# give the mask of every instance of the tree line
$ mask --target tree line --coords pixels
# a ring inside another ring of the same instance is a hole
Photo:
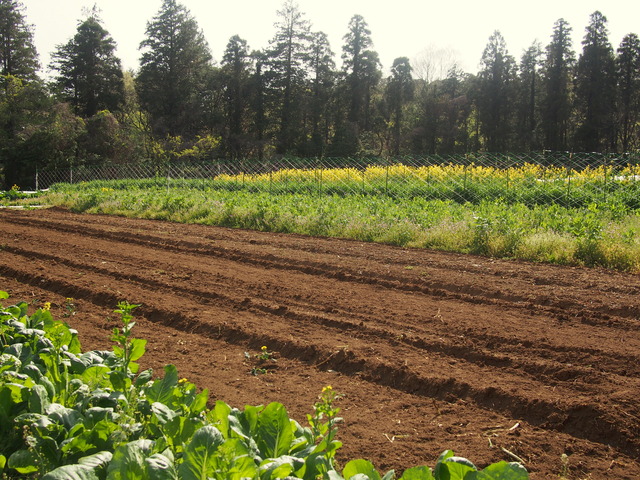
[[[215,62],[199,24],[186,7],[175,0],[164,0],[157,14],[149,20],[140,47],[140,63],[137,71],[124,71],[115,53],[116,45],[95,7],[79,21],[75,35],[54,50],[50,67],[55,74],[47,81],[39,77],[39,58],[33,43],[33,27],[27,23],[25,9],[20,0],[0,0],[0,158],[6,188],[26,182],[36,169],[108,162],[138,162],[202,161],[213,158],[262,158],[286,154],[307,157],[462,153],[480,151],[500,152],[553,151],[624,152],[640,149],[640,38],[634,33],[627,34],[616,51],[608,40],[607,19],[599,10],[590,15],[579,55],[572,49],[571,26],[562,18],[555,23],[547,46],[534,42],[518,60],[510,54],[502,34],[496,30],[488,39],[477,74],[465,73],[452,61],[443,76],[417,75],[408,57],[397,57],[386,75],[373,45],[371,30],[363,17],[355,14],[348,23],[341,48],[341,67],[336,66],[336,56],[325,33],[313,30],[309,20],[293,0],[285,0],[277,15],[274,34],[267,47],[254,51],[240,35],[230,37],[220,63]]]

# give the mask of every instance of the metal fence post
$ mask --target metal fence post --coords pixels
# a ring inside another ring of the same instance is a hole
[[[567,187],[566,196],[567,206],[571,205],[570,204],[570,200],[571,180],[571,172],[570,167],[568,164],[566,168],[567,180]]]
[[[387,158],[385,162],[385,195],[389,196],[388,195],[388,191],[389,173],[389,159]]]

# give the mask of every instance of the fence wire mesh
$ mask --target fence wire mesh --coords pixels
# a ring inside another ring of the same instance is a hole
[[[183,163],[169,163],[114,164],[95,166],[79,166],[38,171],[35,178],[35,189],[45,189],[59,183],[80,184],[86,183],[116,189],[144,188],[242,191],[278,194],[357,195],[385,195],[399,199],[421,197],[426,199],[476,203],[487,201],[517,202],[532,205],[553,203],[569,207],[584,206],[594,202],[618,202],[634,209],[640,208],[640,154],[582,154],[541,152],[526,154],[492,154],[440,155],[413,157],[371,158],[281,158],[265,160],[213,160],[203,164]]]

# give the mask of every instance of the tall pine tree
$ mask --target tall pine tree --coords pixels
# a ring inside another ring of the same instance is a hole
[[[343,101],[347,109],[346,122],[336,126],[336,131],[333,141],[333,151],[339,155],[352,155],[359,152],[361,133],[372,129],[371,103],[373,91],[382,78],[381,67],[378,54],[372,49],[373,45],[371,32],[365,19],[360,15],[354,15],[350,20],[347,33],[343,37],[342,55],[344,84],[343,93],[344,97]]]
[[[617,70],[618,112],[618,133],[620,144],[620,149],[625,152],[637,149],[640,145],[640,129],[638,125],[640,121],[640,39],[637,34],[631,33],[624,37],[617,52],[616,66]]]
[[[276,23],[276,33],[270,44],[267,52],[269,75],[269,86],[275,112],[279,121],[277,132],[276,152],[282,154],[291,152],[301,139],[302,101],[310,59],[310,49],[311,43],[310,22],[305,18],[305,14],[300,10],[299,5],[292,0],[286,0],[281,8],[277,13],[279,19]]]
[[[0,188],[9,189],[15,184],[22,187],[32,186],[34,169],[43,152],[36,149],[37,145],[29,142],[28,133],[33,130],[32,126],[39,123],[47,99],[42,85],[37,76],[39,65],[37,53],[33,43],[33,33],[31,28],[26,22],[23,3],[15,0],[0,0],[0,167],[2,174],[2,184]]]
[[[31,80],[36,78],[39,65],[37,53],[33,43],[33,33],[31,27],[26,24],[25,17],[23,12],[24,8],[22,2],[15,0],[0,0],[0,66],[2,75],[11,75],[22,79]]]
[[[242,156],[246,147],[244,137],[246,126],[246,113],[248,106],[248,98],[251,58],[246,40],[236,35],[230,38],[223,56],[222,65],[222,72],[225,85],[226,125],[224,140],[226,153],[233,158],[238,158]]]
[[[116,44],[108,32],[102,25],[95,6],[88,17],[78,25],[77,32],[72,39],[65,44],[58,46],[53,54],[52,69],[57,70],[58,74],[55,80],[55,85],[61,98],[73,106],[76,114],[86,118],[93,116],[99,111],[105,109],[112,111],[117,110],[122,104],[124,97],[123,73],[120,60],[115,55]]]
[[[571,28],[567,22],[561,18],[555,22],[551,41],[546,48],[546,57],[541,74],[543,84],[542,88],[541,121],[544,148],[555,151],[563,151],[569,149],[572,115],[573,74],[575,65],[575,54],[572,49]]]
[[[391,153],[399,156],[401,147],[401,133],[404,120],[403,115],[403,110],[407,102],[412,99],[414,90],[413,80],[411,75],[412,69],[408,57],[399,57],[394,60],[391,70],[391,75],[387,81],[386,96],[390,111],[390,127],[392,140],[391,147]]]
[[[153,130],[160,135],[165,135],[193,137],[206,126],[206,115],[203,99],[207,97],[207,92],[212,71],[212,58],[207,42],[195,19],[187,9],[175,0],[164,0],[157,15],[147,23],[146,38],[139,44],[142,51],[137,82],[140,105],[151,114]]]
[[[576,133],[576,144],[579,149],[590,152],[614,151],[616,146],[615,125],[615,107],[616,93],[615,60],[612,46],[608,40],[607,19],[601,12],[597,11],[591,15],[582,44],[583,50],[578,61],[576,80],[576,98],[579,124]]]
[[[504,38],[499,31],[495,31],[491,36],[482,56],[482,68],[479,73],[478,112],[481,130],[485,140],[485,149],[494,152],[505,151],[513,147],[514,108],[516,69],[515,60],[508,52]]]
[[[540,79],[539,66],[542,53],[541,46],[535,41],[523,54],[520,62],[517,107],[517,123],[516,128],[517,144],[518,148],[527,151],[536,150],[542,147],[538,137],[539,111],[539,101]]]
[[[309,110],[311,129],[310,141],[304,153],[311,156],[323,156],[329,138],[330,125],[332,121],[330,105],[333,96],[333,90],[335,82],[335,64],[327,35],[322,32],[314,32],[311,37],[310,64],[311,73]]]

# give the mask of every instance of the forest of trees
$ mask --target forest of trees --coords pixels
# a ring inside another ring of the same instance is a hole
[[[337,55],[323,32],[313,31],[311,23],[293,0],[285,0],[277,15],[272,39],[266,47],[254,50],[239,34],[230,38],[221,59],[216,63],[197,20],[176,0],[164,0],[157,14],[149,20],[140,47],[140,65],[136,71],[124,71],[115,53],[116,45],[95,7],[79,21],[76,32],[52,53],[53,78],[41,79],[39,58],[33,43],[33,27],[27,23],[27,13],[20,0],[0,0],[0,160],[6,189],[31,177],[36,169],[115,162],[205,161],[214,158],[265,158],[281,155],[311,157],[445,154],[478,151],[502,152],[551,151],[624,152],[640,149],[640,39],[634,32],[626,35],[616,50],[608,40],[607,19],[599,10],[590,15],[579,54],[572,49],[571,26],[563,19],[556,20],[546,47],[535,41],[518,59],[511,55],[499,30],[488,38],[477,74],[466,73],[451,61],[444,76],[416,75],[408,57],[396,58],[385,75],[366,20],[358,14],[351,17]],[[428,58],[422,59],[421,72],[433,70]]]

